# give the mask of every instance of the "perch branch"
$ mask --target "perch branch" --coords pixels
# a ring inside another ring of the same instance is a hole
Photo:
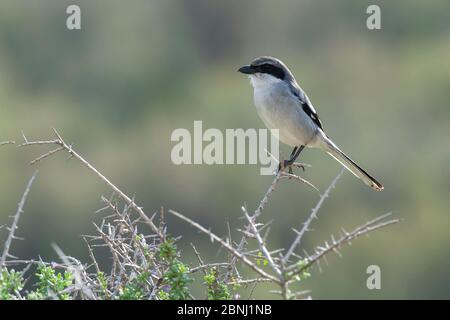
[[[280,270],[276,265],[270,253],[266,247],[262,238],[255,224],[251,218],[248,214],[244,206],[243,208],[242,208],[250,226],[253,232],[253,234],[257,240],[261,251],[267,259],[269,264],[279,277],[282,274]]]
[[[254,213],[250,218],[254,222],[261,214],[269,200],[271,195],[276,188],[280,180],[287,177],[293,178],[317,190],[318,190],[315,186],[308,181],[296,175],[291,175],[281,170],[279,170],[276,174],[274,179],[266,192],[260,202]],[[237,251],[243,251],[246,244],[252,228],[251,224],[249,222],[243,231],[243,235],[237,246]],[[230,265],[230,272],[225,277],[226,280],[229,280],[231,273],[235,268],[236,260],[236,256],[233,256]],[[294,166],[299,167],[311,167],[309,164],[294,163]],[[266,150],[269,154],[272,157],[278,161],[273,155]]]
[[[304,235],[309,229],[310,224],[312,223],[313,219],[317,219],[317,214],[323,203],[327,197],[329,197],[331,190],[335,188],[337,182],[344,172],[343,169],[334,179],[325,191],[321,196],[318,202],[314,208],[313,208],[309,217],[303,224],[303,226],[301,230],[297,232],[297,235],[286,254],[283,258],[284,263],[286,263],[294,252],[297,247],[300,246],[301,241]]]
[[[164,238],[163,233],[159,229],[153,222],[145,213],[142,208],[138,206],[135,202],[111,182],[101,173],[93,166],[80,155],[72,149],[72,146],[68,145],[59,134],[56,129],[52,129],[57,139],[51,140],[29,141],[23,133],[24,142],[19,147],[37,145],[58,145],[59,147],[48,152],[31,161],[31,164],[34,164],[58,152],[63,150],[67,151],[70,155],[78,160],[114,191],[117,194],[131,207],[135,210],[147,225],[162,239]]]
[[[9,233],[6,241],[0,262],[0,267],[4,266],[7,258],[12,257],[9,253],[10,246],[12,242],[12,240],[16,238],[14,234],[18,226],[18,222],[21,214],[23,212],[23,208],[27,197],[38,171],[36,170],[28,182],[26,188],[18,205],[18,207],[13,219],[12,225],[9,229]]]
[[[0,146],[12,144],[15,144],[15,141],[10,140],[8,141],[0,141]]]
[[[298,274],[302,272],[308,268],[312,265],[317,262],[327,254],[333,251],[337,251],[342,245],[351,243],[351,241],[363,235],[399,222],[401,219],[392,219],[387,221],[383,221],[393,213],[388,213],[380,216],[356,228],[352,231],[350,233],[343,231],[343,235],[337,240],[332,240],[332,244],[328,244],[326,241],[324,246],[316,247],[315,254],[307,258],[307,262],[299,268],[295,264],[288,268],[289,271],[293,269],[294,270],[293,275]]]
[[[169,214],[170,213],[191,225],[200,231],[208,235],[212,240],[216,241],[221,244],[224,248],[228,250],[236,257],[240,259],[253,270],[258,273],[265,278],[266,278],[278,283],[279,279],[267,273],[261,269],[257,266],[244,255],[236,249],[216,235],[199,224],[188,218],[180,213],[173,210],[169,210]]]

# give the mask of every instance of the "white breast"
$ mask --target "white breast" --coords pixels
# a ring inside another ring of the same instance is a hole
[[[291,94],[288,85],[280,80],[268,75],[251,76],[251,81],[254,88],[254,100],[258,115],[269,129],[278,129],[280,141],[291,146],[308,145],[314,137],[317,129],[317,127],[311,119],[306,114],[302,109],[300,104],[297,98]]]

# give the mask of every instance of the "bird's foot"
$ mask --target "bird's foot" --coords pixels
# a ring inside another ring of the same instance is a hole
[[[291,165],[294,167],[301,168],[304,173],[305,171],[305,167],[309,165],[307,165],[305,166],[304,164],[295,162]]]
[[[283,171],[284,171],[287,167],[288,169],[289,174],[293,174],[292,165],[293,167],[294,162],[290,160],[284,160],[279,162],[278,171],[278,172]]]
[[[278,168],[278,172],[280,171],[284,171],[287,167],[289,175],[290,174],[293,174],[293,167],[301,168],[303,172],[305,172],[305,168],[309,165],[305,165],[301,163],[295,162],[291,160],[284,160],[280,162]]]

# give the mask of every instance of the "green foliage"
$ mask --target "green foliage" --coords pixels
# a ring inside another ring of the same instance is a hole
[[[50,299],[48,298],[63,300],[70,300],[71,298],[70,294],[63,291],[73,284],[73,277],[72,273],[66,270],[64,274],[60,273],[56,273],[52,267],[40,264],[37,270],[36,277],[38,278],[37,289],[31,292],[27,295],[27,299],[33,300]]]
[[[13,269],[9,270],[6,268],[2,268],[0,274],[0,300],[13,300],[20,296],[20,292],[23,288],[24,281],[23,276],[21,272],[17,272]]]
[[[168,268],[163,277],[163,285],[167,285],[170,289],[168,291],[162,290],[157,294],[161,299],[178,300],[186,300],[190,298],[189,291],[187,285],[193,281],[189,274],[189,268],[185,264],[178,260],[178,254],[174,239],[169,238],[161,244],[157,254],[162,261],[167,264]]]
[[[171,300],[186,300],[190,298],[189,292],[187,286],[192,280],[187,272],[189,271],[188,267],[181,262],[176,260],[170,265],[169,269],[164,276],[164,282],[170,286],[170,289],[168,298]]]
[[[210,272],[204,276],[204,280],[208,287],[208,299],[211,300],[230,300],[231,298],[227,285],[226,285],[218,280],[218,273],[217,268],[212,268]]]
[[[304,270],[297,275],[296,275],[294,279],[297,281],[305,280],[309,278],[311,275],[309,272],[309,267],[305,268],[308,262],[305,258],[304,260],[299,260],[297,263],[298,269],[303,269],[304,267]]]
[[[258,256],[255,260],[257,265],[260,266],[262,264],[263,266],[267,266],[268,264],[268,260],[263,256],[262,252],[259,251],[257,255]]]
[[[162,260],[169,261],[174,260],[177,256],[177,248],[175,244],[175,240],[171,238],[167,238],[165,242],[161,243],[157,254]]]
[[[160,290],[158,293],[158,298],[161,300],[170,300],[170,296],[169,293],[164,291],[165,290]]]
[[[297,269],[295,270],[303,270],[300,272],[293,271],[286,274],[287,278],[291,278],[294,281],[298,282],[304,280],[305,280],[311,277],[311,275],[309,271],[309,267],[305,268],[306,265],[307,267],[308,262],[305,258],[304,260],[299,260],[296,265],[297,265]]]
[[[107,281],[107,279],[104,273],[105,272],[98,272],[97,275],[97,279],[100,286],[101,291],[101,295],[105,298],[109,298],[109,295],[107,291],[108,286]]]
[[[150,275],[148,272],[145,272],[135,277],[125,285],[125,286],[119,293],[119,300],[142,300],[146,298],[147,292],[146,293],[147,280]]]
[[[70,294],[64,291],[73,284],[73,276],[70,272],[66,271],[63,273],[56,273],[54,269],[49,266],[47,266],[40,264],[35,275],[37,278],[37,289],[28,293],[25,299],[32,300],[39,300],[53,298],[51,299],[70,300],[71,298]],[[10,300],[21,299],[21,291],[23,290],[24,284],[23,274],[12,269],[3,268],[0,273],[0,300]]]

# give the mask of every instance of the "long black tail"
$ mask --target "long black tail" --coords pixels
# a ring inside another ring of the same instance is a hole
[[[364,183],[376,191],[380,191],[384,189],[383,185],[363,169],[350,158],[343,152],[327,137],[326,137],[324,142],[324,146],[327,152],[334,158],[339,162],[348,170],[357,177],[361,179]]]

